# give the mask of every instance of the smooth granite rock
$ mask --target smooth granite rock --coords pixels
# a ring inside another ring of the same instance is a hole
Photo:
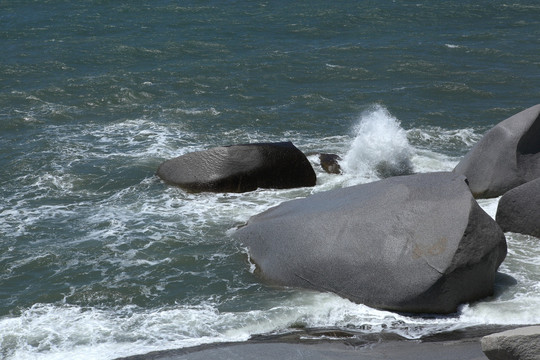
[[[501,122],[487,132],[484,136],[465,156],[453,170],[458,174],[466,175],[472,192],[476,198],[487,198],[500,196],[509,190],[531,180],[540,177],[540,105],[536,105],[521,112]]]
[[[316,184],[316,175],[309,161],[303,153],[290,142],[280,143],[258,143],[218,147],[203,151],[189,153],[164,162],[158,168],[157,175],[166,182],[193,192],[209,191],[214,192],[243,192],[252,191],[258,188],[275,188],[279,189],[312,186]]]
[[[482,349],[486,356],[491,360],[540,360],[540,326],[530,326],[502,332],[489,335],[482,338],[481,343]]]
[[[504,194],[499,201],[496,216],[496,220],[504,232],[508,231],[540,237],[540,178],[538,178],[515,188]]]
[[[460,303],[477,300],[492,294],[494,278],[497,268],[506,256],[506,241],[502,231],[492,218],[483,211],[472,196],[463,176],[445,172],[395,177],[371,183],[316,194],[304,199],[289,201],[251,218],[246,225],[236,231],[236,237],[248,247],[250,255],[263,277],[277,284],[333,292],[356,302],[379,308],[406,312],[427,313],[453,313]]]

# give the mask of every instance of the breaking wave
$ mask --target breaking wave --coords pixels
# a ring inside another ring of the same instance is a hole
[[[413,172],[413,165],[411,159],[413,153],[413,149],[409,143],[407,136],[407,132],[401,127],[399,121],[394,117],[390,113],[387,109],[380,105],[375,105],[369,110],[362,113],[359,124],[355,127],[355,137],[350,148],[343,158],[342,166],[345,172],[359,174],[369,177],[375,175],[382,178],[392,176],[409,174]]]

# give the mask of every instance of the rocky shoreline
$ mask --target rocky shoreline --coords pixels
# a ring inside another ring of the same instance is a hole
[[[263,335],[255,336],[244,342],[215,343],[185,348],[160,351],[116,359],[120,360],[169,360],[230,359],[302,359],[321,360],[325,359],[392,360],[484,360],[489,359],[482,350],[482,339],[491,334],[514,330],[516,326],[481,326],[445,333],[437,334],[417,340],[407,340],[395,334],[388,333],[376,334],[361,334],[341,329],[304,329],[284,335]]]
[[[253,217],[233,235],[247,248],[263,279],[273,284],[332,292],[356,302],[380,309],[411,313],[445,314],[454,312],[460,304],[478,300],[492,294],[495,275],[507,252],[504,230],[539,236],[538,192],[540,182],[540,104],[522,111],[496,125],[465,155],[452,172],[429,173],[390,177],[379,181],[325,192],[286,202]],[[338,359],[483,359],[500,360],[540,360],[540,327],[528,327],[510,333],[496,334],[481,341],[480,337],[436,342],[398,340],[369,342],[358,346],[343,342],[271,342],[254,339],[244,343],[213,345],[134,357],[127,359],[263,359],[286,358]],[[157,174],[166,182],[194,191],[249,191],[259,188],[284,188],[315,185],[313,170],[303,154],[291,143],[251,144],[217,148],[182,156],[162,163]],[[475,199],[502,196],[495,221],[482,210]],[[331,165],[339,165],[336,157],[331,157]],[[338,166],[332,172],[340,174]],[[323,168],[325,159],[320,157]]]

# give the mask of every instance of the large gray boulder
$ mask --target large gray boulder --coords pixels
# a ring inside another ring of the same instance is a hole
[[[524,183],[540,177],[540,105],[536,105],[521,112],[501,122],[486,133],[483,137],[465,156],[453,170],[458,174],[467,176],[473,195],[478,198],[487,198],[500,196],[509,190]]]
[[[243,192],[252,191],[258,188],[275,188],[279,189],[314,186],[316,182],[316,175],[309,161],[303,153],[290,142],[282,142],[280,143],[259,143],[217,147],[204,151],[189,153],[164,162],[158,168],[157,175],[166,182],[180,187],[188,191],[197,192],[205,191],[216,192]]]
[[[538,178],[515,188],[504,194],[499,201],[496,216],[496,220],[504,232],[508,231],[540,237],[540,178]]]
[[[540,360],[540,326],[530,326],[506,331],[489,335],[482,338],[481,343],[482,349],[486,356],[491,360]]]
[[[248,247],[250,256],[265,279],[277,284],[333,292],[356,302],[379,308],[406,312],[427,313],[450,313],[456,311],[458,304],[479,299],[492,294],[495,272],[506,255],[506,241],[503,233],[493,219],[482,210],[472,196],[463,176],[445,172],[395,177],[371,183],[316,194],[304,199],[288,201],[251,218],[246,225],[236,231],[236,237]]]

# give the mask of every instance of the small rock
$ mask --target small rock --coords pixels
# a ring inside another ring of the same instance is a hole
[[[331,154],[321,153],[320,155],[319,153],[319,158],[321,166],[327,173],[336,174],[341,174],[341,168],[339,164],[340,159],[342,158],[335,154]]]

